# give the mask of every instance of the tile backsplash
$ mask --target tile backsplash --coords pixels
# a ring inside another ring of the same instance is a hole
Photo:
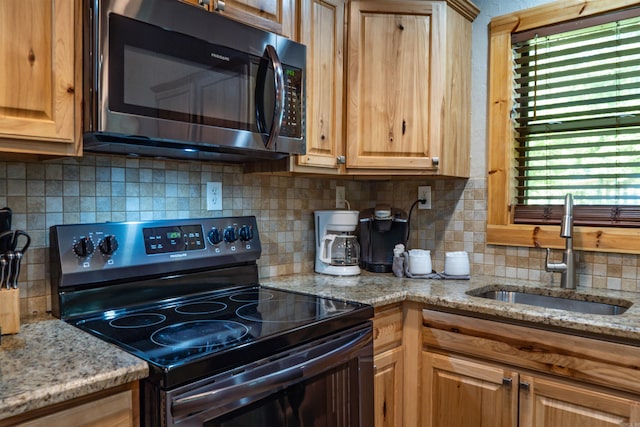
[[[543,271],[544,250],[492,246],[485,243],[486,181],[483,177],[464,180],[399,179],[382,181],[346,180],[331,178],[296,177],[244,174],[241,166],[110,156],[86,156],[79,159],[50,160],[39,162],[0,162],[0,207],[7,206],[13,210],[13,228],[26,230],[32,236],[32,244],[24,259],[20,277],[21,313],[25,316],[50,310],[48,230],[51,225],[61,224],[217,216],[256,215],[264,252],[258,263],[261,277],[313,271],[314,249],[313,211],[335,207],[335,185],[344,185],[351,208],[359,210],[386,203],[411,213],[409,246],[431,249],[434,269],[443,270],[445,252],[464,250],[470,253],[473,273],[558,284],[559,277]],[[581,253],[579,274],[580,286],[638,291],[637,278],[640,274],[637,255]],[[204,196],[208,181],[222,181],[222,211],[207,211]],[[432,189],[432,210],[410,209],[416,198],[418,185],[430,185]]]

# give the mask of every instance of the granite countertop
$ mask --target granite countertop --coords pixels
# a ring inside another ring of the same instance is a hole
[[[0,419],[6,418],[124,384],[144,378],[148,375],[148,367],[147,363],[112,345],[90,335],[60,320],[49,317],[41,320],[23,324],[19,333],[14,335],[3,335],[0,347]]]
[[[261,285],[365,303],[378,307],[397,302],[410,301],[506,321],[524,322],[528,324],[620,340],[640,345],[640,293],[583,288],[572,291],[561,290],[558,286],[545,286],[527,281],[480,276],[465,280],[433,280],[397,278],[390,274],[377,274],[365,272],[359,276],[347,277],[331,276],[313,273],[274,277],[261,280]],[[144,378],[148,375],[148,363],[60,320],[49,317],[43,320],[23,324],[19,334],[2,337],[0,348],[0,420],[9,417]],[[467,295],[468,291],[514,284],[531,292],[542,294],[571,293],[574,298],[592,301],[614,301],[634,304],[622,315],[591,315],[519,304],[504,303]]]
[[[407,300],[503,321],[520,322],[534,326],[616,340],[640,346],[640,293],[579,287],[575,290],[564,290],[557,286],[545,286],[540,283],[521,280],[481,276],[473,277],[469,280],[434,280],[397,278],[390,273],[379,274],[365,272],[358,276],[342,277],[319,274],[299,274],[269,278],[260,281],[262,285],[371,304],[376,307]],[[467,291],[475,291],[499,287],[505,285],[519,290],[527,288],[529,292],[544,295],[571,294],[572,298],[599,302],[634,303],[622,315],[593,315],[521,304],[507,303],[468,295]]]

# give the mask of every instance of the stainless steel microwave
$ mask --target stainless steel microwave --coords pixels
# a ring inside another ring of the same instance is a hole
[[[275,159],[305,152],[305,76],[306,50],[305,46],[278,35],[245,25],[222,16],[176,0],[86,0],[84,29],[84,150],[89,151],[171,158],[244,162],[257,159]]]

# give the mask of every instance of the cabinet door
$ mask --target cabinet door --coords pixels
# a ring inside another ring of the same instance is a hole
[[[80,70],[81,28],[76,1],[68,0],[2,0],[0,4],[0,62],[2,69],[0,76],[0,151],[43,154],[80,155],[80,130],[81,74]]]
[[[302,0],[300,20],[300,41],[307,46],[306,125],[306,155],[297,156],[297,165],[327,168],[336,172],[341,168],[337,158],[343,155],[343,80],[344,18],[345,4],[344,0]]]
[[[374,378],[374,411],[375,427],[399,427],[403,426],[403,402],[402,397],[404,368],[403,370],[403,347],[399,347],[382,353],[374,358],[375,369]]]
[[[569,426],[592,427],[626,427],[640,425],[640,402],[617,396],[584,386],[572,385],[557,381],[526,375],[521,375],[520,403],[521,407],[520,422],[520,427],[564,427]]]
[[[260,28],[292,38],[295,36],[295,1],[291,0],[181,0],[181,1],[201,6],[211,11],[215,11],[238,21]]]
[[[517,425],[518,373],[494,365],[428,352],[423,352],[423,411],[422,418],[424,427],[513,427]]]
[[[139,425],[135,415],[136,410],[133,405],[132,395],[132,391],[125,391],[98,400],[80,405],[44,416],[25,422],[16,424],[21,427],[67,427],[72,425],[75,427],[107,427],[112,426],[131,427]]]
[[[438,156],[435,143],[439,141],[440,127],[438,123],[430,123],[431,117],[439,115],[439,108],[432,99],[432,82],[433,65],[441,62],[441,50],[438,46],[440,32],[446,27],[439,22],[445,16],[446,6],[443,2],[409,1],[396,2],[382,1],[355,1],[350,3],[348,80],[347,131],[347,168],[398,169],[433,169],[432,157]]]

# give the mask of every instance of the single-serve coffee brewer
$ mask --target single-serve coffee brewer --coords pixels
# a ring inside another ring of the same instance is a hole
[[[368,271],[385,273],[392,271],[393,261],[393,250],[396,244],[406,244],[408,227],[408,218],[406,212],[397,208],[392,208],[387,205],[379,205],[374,208],[367,209],[360,212],[359,219],[360,226],[361,262],[361,267]]]
[[[355,232],[358,224],[359,212],[350,210],[323,210],[314,212],[316,248],[315,271],[319,273],[342,276],[356,275],[360,274],[360,246]]]

